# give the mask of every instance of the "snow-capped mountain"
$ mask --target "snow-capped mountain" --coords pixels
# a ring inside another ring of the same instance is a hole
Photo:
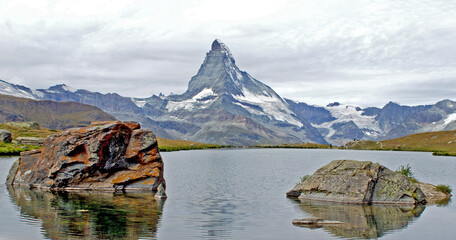
[[[180,95],[172,95],[165,97],[154,97],[146,99],[134,99],[136,105],[145,109],[146,115],[168,128],[170,134],[186,139],[224,144],[244,145],[261,144],[267,143],[272,144],[290,142],[325,142],[317,130],[309,124],[300,120],[289,107],[287,102],[283,99],[271,88],[250,76],[247,72],[240,70],[236,65],[232,54],[228,47],[219,40],[215,40],[197,74],[190,80],[187,91]]]
[[[24,98],[37,99],[32,90],[31,89],[21,85],[12,84],[2,80],[0,80],[0,94],[13,96],[20,97]]]
[[[252,77],[246,72],[239,69],[229,48],[219,40],[215,40],[196,75],[191,78],[186,92],[180,95],[158,96],[154,95],[148,98],[133,98],[123,97],[115,93],[103,94],[82,89],[74,89],[64,84],[55,85],[47,89],[33,90],[27,87],[13,84],[0,80],[0,94],[41,100],[72,101],[95,106],[121,120],[139,121],[145,128],[151,128],[159,137],[190,140],[210,143],[240,145],[246,145],[313,142],[340,145],[355,139],[382,140],[404,136],[409,134],[428,131],[451,130],[456,129],[456,102],[444,100],[433,105],[417,106],[405,106],[390,102],[382,108],[372,107],[364,108],[337,103],[332,103],[325,106],[317,106],[282,98],[273,89]]]
[[[334,118],[334,120],[318,124],[313,124],[314,127],[320,129],[320,131],[328,141],[334,144],[343,143],[355,139],[367,139],[372,140],[376,139],[384,133],[380,127],[378,121],[375,120],[375,116],[365,115],[362,108],[343,104],[337,103],[328,104],[325,109],[329,111]]]

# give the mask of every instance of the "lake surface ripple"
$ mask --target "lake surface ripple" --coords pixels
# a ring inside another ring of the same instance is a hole
[[[429,153],[296,149],[237,149],[233,150],[205,150],[162,153],[165,164],[165,175],[168,199],[164,201],[156,201],[150,194],[121,194],[86,192],[73,193],[40,191],[9,187],[0,183],[0,239],[342,239],[453,239],[455,234],[456,207],[451,201],[437,205],[421,206],[361,206],[312,202],[303,202],[286,198],[285,194],[306,174],[311,174],[319,168],[333,160],[343,159],[364,160],[378,162],[393,170],[400,166],[409,164],[418,180],[435,184],[447,184],[456,190],[456,158],[433,156]],[[314,217],[345,222],[341,225],[316,228],[299,227],[292,224],[292,219]],[[0,179],[4,182],[10,166],[17,157],[0,157]]]

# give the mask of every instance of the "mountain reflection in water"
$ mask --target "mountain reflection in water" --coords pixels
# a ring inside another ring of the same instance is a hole
[[[52,192],[28,189],[8,186],[8,191],[12,200],[20,209],[21,215],[24,219],[31,218],[36,218],[42,221],[43,234],[48,238],[53,239],[127,239],[156,238],[157,225],[161,218],[164,201],[156,201],[153,194],[145,193],[136,193],[120,194],[93,192]]]
[[[426,207],[422,205],[369,205],[365,206],[361,205],[343,204],[302,200],[299,205],[304,212],[309,214],[313,217],[328,221],[340,221],[344,224],[330,225],[323,225],[322,228],[338,237],[349,238],[358,238],[365,239],[378,238],[394,230],[399,230],[405,228],[409,223],[419,217]],[[309,225],[308,228],[314,228],[315,226]]]

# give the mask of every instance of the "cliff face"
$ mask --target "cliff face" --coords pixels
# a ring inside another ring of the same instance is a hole
[[[163,162],[159,153],[155,135],[149,130],[140,129],[140,124],[133,122],[96,122],[86,128],[76,128],[67,130],[58,135],[49,136],[45,141],[43,149],[23,153],[20,158],[11,169],[6,183],[13,185],[23,185],[33,187],[51,189],[74,190],[83,189],[117,191],[142,190],[156,192],[156,197],[166,197],[164,190],[166,186],[163,176]]]

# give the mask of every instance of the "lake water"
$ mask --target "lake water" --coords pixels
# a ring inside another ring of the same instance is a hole
[[[232,150],[205,150],[162,153],[165,164],[168,200],[156,202],[150,194],[77,193],[54,193],[7,187],[0,183],[0,239],[194,239],[331,239],[354,238],[409,239],[455,239],[456,205],[452,202],[423,207],[361,206],[301,202],[286,198],[285,194],[299,181],[301,176],[312,173],[332,160],[343,159],[366,160],[380,163],[395,171],[401,165],[409,164],[418,180],[435,184],[447,184],[456,190],[456,158],[433,156],[429,153],[296,149],[236,149]],[[316,217],[344,221],[345,225],[312,229],[292,225],[292,219]],[[0,157],[0,180],[4,182],[9,168],[16,157]]]

